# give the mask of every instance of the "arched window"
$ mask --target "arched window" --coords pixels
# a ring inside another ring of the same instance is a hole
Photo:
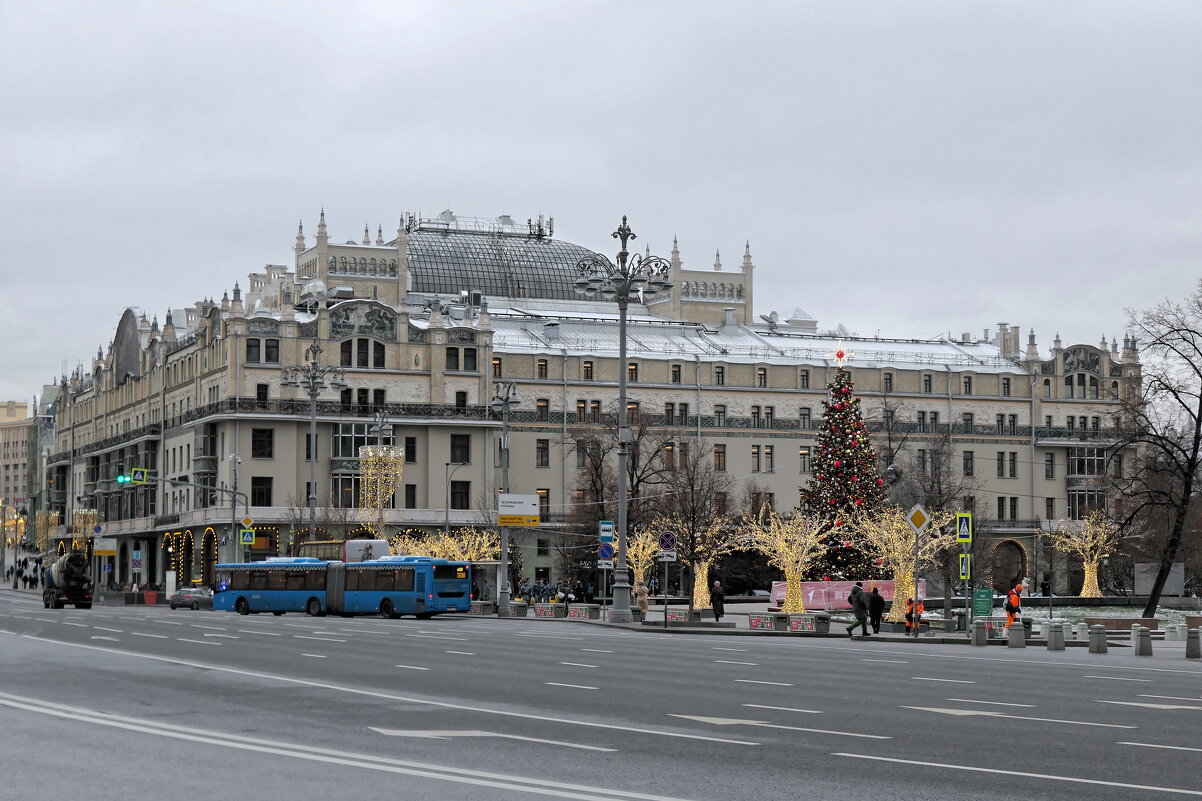
[[[1072,376],[1066,376],[1064,380],[1065,388],[1065,392],[1064,397],[1069,399],[1073,398],[1073,380]]]
[[[375,275],[377,272],[377,262],[375,258],[371,258],[369,262],[370,266],[370,274]]]
[[[1111,392],[1112,398],[1117,399],[1119,396],[1119,386],[1117,381],[1111,383]]]
[[[346,257],[339,257],[339,272],[346,272],[347,268]]]
[[[1099,384],[1097,378],[1093,377],[1089,377],[1089,399],[1098,399],[1099,395]]]
[[[1043,384],[1043,398],[1051,398],[1051,384],[1050,379],[1044,379]]]

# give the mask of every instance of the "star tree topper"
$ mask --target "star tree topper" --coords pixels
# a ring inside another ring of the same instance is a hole
[[[834,359],[839,367],[843,367],[848,359],[855,355],[855,353],[847,350],[841,340],[836,346],[834,351],[825,355],[829,359]]]

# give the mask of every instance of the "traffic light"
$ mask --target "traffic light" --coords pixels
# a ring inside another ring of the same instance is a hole
[[[131,477],[129,474],[119,473],[116,478],[116,482],[119,484],[123,484],[130,483]]]

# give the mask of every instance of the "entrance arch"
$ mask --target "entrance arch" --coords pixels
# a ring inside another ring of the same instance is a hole
[[[990,584],[995,592],[1004,593],[1022,581],[1027,575],[1029,561],[1026,549],[1019,541],[1009,539],[996,542],[992,549],[990,561]]]

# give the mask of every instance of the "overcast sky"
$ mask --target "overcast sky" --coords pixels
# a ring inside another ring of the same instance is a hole
[[[666,256],[676,234],[687,267],[708,267],[719,247],[726,267],[736,269],[748,238],[756,266],[756,313],[804,308],[825,328],[841,323],[863,335],[927,337],[1017,323],[1034,329],[1043,350],[1058,330],[1067,344],[1123,334],[1126,311],[1191,292],[1202,268],[1202,3],[722,2],[117,2],[39,3],[0,0],[0,223],[10,248],[2,263],[0,399],[23,400],[109,343],[125,306],[155,314],[221,293],[267,263],[290,264],[298,219],[312,238],[323,205],[334,241],[360,238],[365,221],[391,239],[402,212],[555,217],[557,237],[612,254],[611,232],[625,213],[643,244]]]

